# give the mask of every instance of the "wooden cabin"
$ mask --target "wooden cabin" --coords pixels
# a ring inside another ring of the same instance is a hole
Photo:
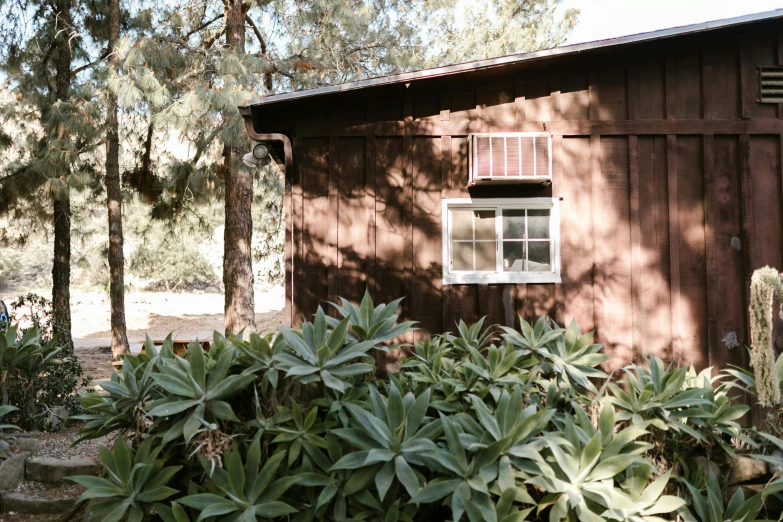
[[[493,323],[509,325],[547,313],[562,325],[574,318],[584,330],[594,329],[611,356],[610,371],[648,354],[703,367],[747,364],[749,283],[753,269],[767,265],[783,270],[783,10],[721,21],[265,97],[240,108],[252,138],[270,146],[274,157],[286,165],[286,318],[294,324],[310,318],[320,303],[344,297],[358,302],[367,287],[377,302],[405,296],[401,317],[421,322],[416,337],[455,329],[455,320],[473,321],[485,315]],[[775,343],[783,350],[783,324],[777,324]]]

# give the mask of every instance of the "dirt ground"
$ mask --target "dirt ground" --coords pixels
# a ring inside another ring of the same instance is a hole
[[[164,339],[170,332],[178,339],[211,339],[213,331],[223,331],[224,326],[223,309],[223,295],[211,293],[187,294],[156,292],[135,292],[126,294],[126,319],[128,336],[132,351],[138,351],[148,334],[153,339]],[[102,293],[74,290],[71,301],[74,345],[76,353],[87,377],[97,381],[108,379],[111,374],[110,327],[108,296]],[[256,326],[259,333],[273,332],[277,326],[284,324],[282,309],[284,304],[284,296],[282,287],[272,287],[265,291],[255,291]]]
[[[139,350],[144,339],[144,334],[149,334],[152,339],[164,339],[172,330],[177,332],[176,339],[211,339],[213,330],[223,331],[223,315],[202,316],[182,318],[174,316],[158,316],[152,313],[149,329],[128,330],[129,340],[131,344],[131,350],[135,352]],[[110,339],[102,337],[74,339],[76,355],[84,371],[84,377],[89,377],[96,381],[109,379],[112,373]],[[256,314],[256,325],[259,333],[273,332],[278,325],[283,325],[283,311],[272,311],[264,313]]]

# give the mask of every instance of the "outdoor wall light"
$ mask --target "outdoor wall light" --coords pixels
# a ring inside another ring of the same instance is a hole
[[[243,162],[249,167],[253,168],[267,163],[269,156],[269,149],[264,143],[256,143],[253,147],[251,152],[248,153],[243,156]]]

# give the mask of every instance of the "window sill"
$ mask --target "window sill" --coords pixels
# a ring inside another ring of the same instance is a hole
[[[561,277],[559,273],[498,273],[476,274],[465,273],[467,274],[445,274],[442,281],[443,285],[464,284],[526,284],[549,283],[561,283]]]

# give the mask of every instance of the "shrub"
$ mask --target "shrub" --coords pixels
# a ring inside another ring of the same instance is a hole
[[[395,326],[397,302],[376,307],[367,294],[359,306],[342,301],[331,318],[321,309],[299,328],[281,328],[278,335],[224,338],[216,333],[209,353],[193,342],[183,357],[174,355],[169,338],[159,350],[148,341],[146,354],[126,357],[122,372],[99,384],[106,393],[86,393],[80,398],[87,411],[82,436],[89,439],[115,430],[138,448],[135,455],[119,443],[113,454],[104,449],[101,455],[113,485],[76,479],[89,487],[83,498],[102,497],[105,506],[134,510],[132,520],[161,518],[164,522],[283,520],[380,520],[384,521],[455,520],[512,522],[526,520],[653,521],[701,510],[701,491],[682,486],[683,499],[667,494],[672,467],[682,449],[716,455],[732,453],[729,437],[752,443],[734,421],[746,410],[731,404],[731,385],[714,388],[708,374],[671,366],[651,357],[647,366],[626,367],[624,386],[612,385],[598,366],[608,358],[574,322],[565,329],[543,317],[533,326],[521,319],[521,330],[460,324],[457,333],[425,338],[412,347],[399,375],[378,380],[374,372],[374,352],[387,351],[389,342],[413,328],[412,322]],[[117,473],[118,462],[140,462],[167,472],[151,493],[145,477],[132,483]]]
[[[53,428],[46,421],[49,411],[54,407],[65,406],[71,414],[80,413],[81,407],[75,392],[79,384],[86,386],[90,382],[80,379],[84,372],[74,352],[73,346],[59,343],[53,336],[51,302],[45,298],[31,293],[20,297],[11,304],[11,321],[15,326],[13,336],[6,336],[6,343],[0,347],[12,347],[16,343],[14,357],[7,351],[0,364],[5,380],[3,402],[23,406],[15,418],[24,422],[27,427]],[[17,337],[16,342],[10,337]]]

